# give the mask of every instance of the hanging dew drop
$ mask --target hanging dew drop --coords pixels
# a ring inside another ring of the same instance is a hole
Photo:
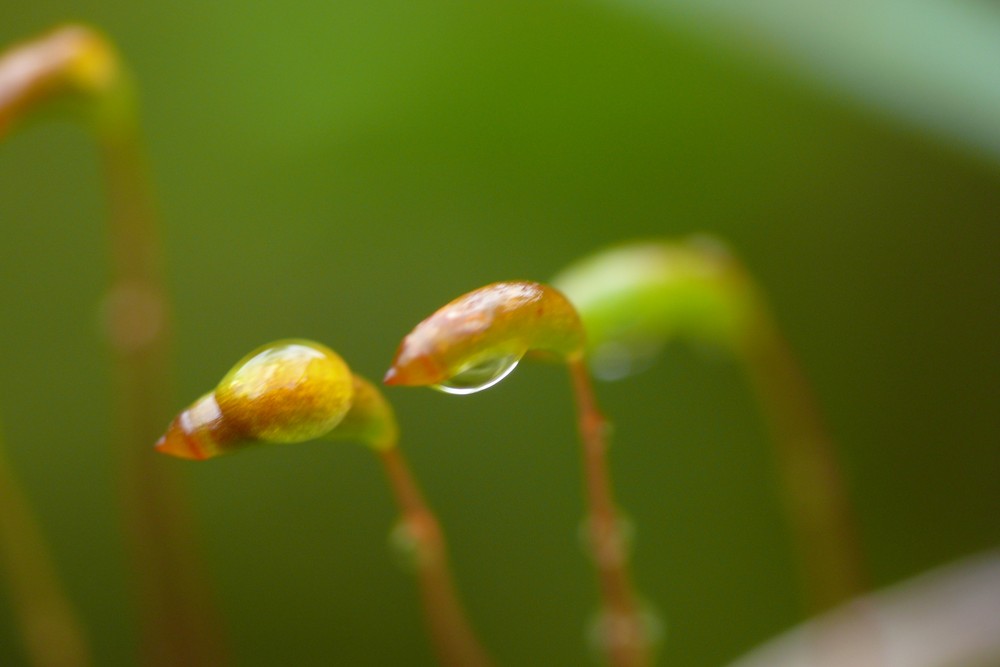
[[[474,393],[484,390],[498,383],[515,369],[521,358],[520,354],[510,354],[483,360],[467,367],[438,385],[432,385],[435,389],[451,394],[462,395]]]

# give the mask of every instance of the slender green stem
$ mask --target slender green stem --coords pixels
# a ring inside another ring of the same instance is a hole
[[[569,367],[578,410],[579,426],[583,447],[583,462],[586,497],[589,508],[587,520],[589,548],[596,568],[603,608],[599,622],[600,643],[611,667],[645,667],[652,664],[652,643],[630,572],[628,548],[614,498],[607,459],[606,421],[597,406],[589,373],[584,361],[581,357],[570,362]]]
[[[43,538],[22,491],[10,469],[2,440],[0,440],[0,555],[14,604],[16,620],[24,640],[29,663],[34,667],[87,667],[91,661],[85,633],[69,600],[62,588]]]
[[[740,351],[748,368],[749,376],[769,423],[775,445],[775,456],[784,489],[784,498],[792,525],[800,562],[800,573],[813,611],[820,611],[857,596],[868,588],[856,520],[851,509],[847,487],[834,443],[823,421],[816,399],[789,346],[766,311],[762,309]]]
[[[460,601],[448,561],[446,546],[440,524],[426,502],[399,448],[394,446],[378,450],[389,481],[401,511],[401,525],[414,548],[414,557],[426,625],[438,660],[444,667],[491,667],[494,662],[477,638]]]

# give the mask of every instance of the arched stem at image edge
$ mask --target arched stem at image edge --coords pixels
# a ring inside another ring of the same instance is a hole
[[[114,48],[101,34],[85,26],[69,25],[9,49],[0,60],[0,138],[18,121],[52,99],[74,100],[71,108],[91,124],[102,156],[109,208],[110,286],[104,305],[106,331],[113,356],[117,421],[114,427],[125,524],[125,543],[129,553],[141,629],[141,662],[146,667],[217,667],[228,662],[200,560],[196,557],[192,526],[184,495],[179,492],[172,470],[155,460],[150,446],[169,415],[169,376],[170,318],[158,226],[142,151],[132,84]]]

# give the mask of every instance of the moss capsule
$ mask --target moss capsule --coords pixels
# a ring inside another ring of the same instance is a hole
[[[574,308],[562,294],[553,288],[534,282],[512,281],[494,283],[468,293],[447,304],[422,322],[404,339],[384,380],[386,384],[410,386],[430,385],[455,393],[470,393],[490,386],[506,375],[529,349],[545,352],[564,360],[582,356],[584,343],[583,330]]]
[[[292,443],[313,439],[329,433],[340,423],[351,408],[354,394],[354,379],[345,362],[329,348],[307,340],[283,340],[261,347],[247,356],[229,371],[213,392],[205,395],[176,417],[156,446],[159,451],[183,458],[206,459],[233,451],[253,442]]]
[[[4,135],[9,126],[36,105],[65,96],[79,95],[100,99],[121,84],[121,69],[118,57],[110,43],[96,31],[86,26],[68,25],[52,31],[39,38],[16,45],[0,57],[0,135]]]
[[[667,341],[676,337],[732,348],[742,344],[762,306],[761,299],[745,270],[722,242],[706,237],[697,237],[682,241],[639,241],[610,248],[577,262],[554,278],[552,283],[565,293],[579,313],[587,333],[590,363],[595,374],[604,379],[615,379],[635,373],[647,366]]]

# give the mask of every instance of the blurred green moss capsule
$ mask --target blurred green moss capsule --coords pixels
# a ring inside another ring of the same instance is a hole
[[[641,241],[613,247],[576,262],[554,278],[551,283],[566,295],[580,314],[587,336],[591,368],[601,379],[616,379],[630,375],[644,368],[670,338],[679,337],[726,347],[739,346],[762,306],[757,291],[743,268],[722,242],[708,237],[694,237],[683,241]]]

